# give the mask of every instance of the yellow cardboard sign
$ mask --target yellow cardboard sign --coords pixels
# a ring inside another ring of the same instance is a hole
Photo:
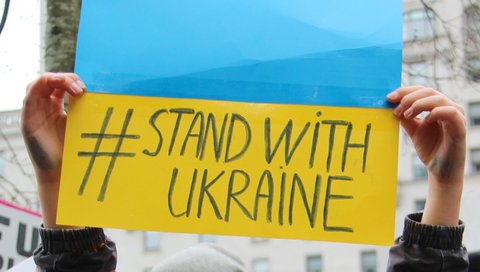
[[[389,109],[379,109],[247,103],[183,99],[137,97],[87,93],[82,98],[72,100],[70,105],[57,222],[61,224],[177,232],[203,233],[316,240],[388,245],[393,244],[397,165],[398,123]]]

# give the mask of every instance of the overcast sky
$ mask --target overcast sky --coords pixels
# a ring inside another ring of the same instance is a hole
[[[40,0],[14,0],[10,2],[10,7],[5,27],[0,35],[0,111],[18,109],[21,107],[26,85],[38,75],[40,68]],[[0,15],[3,14],[4,0],[0,0]]]

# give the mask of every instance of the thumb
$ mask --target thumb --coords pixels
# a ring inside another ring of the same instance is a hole
[[[400,121],[401,125],[406,132],[410,138],[412,138],[415,132],[420,125],[420,123],[421,121],[415,118],[411,119],[401,118]]]

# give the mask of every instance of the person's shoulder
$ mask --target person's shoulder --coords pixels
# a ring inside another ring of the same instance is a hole
[[[469,253],[469,261],[470,265],[469,268],[470,270],[468,271],[480,271],[480,251],[476,251],[476,252]]]

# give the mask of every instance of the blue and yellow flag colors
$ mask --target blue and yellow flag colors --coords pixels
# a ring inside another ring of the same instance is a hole
[[[121,228],[318,240],[387,245],[393,243],[397,163],[398,124],[384,95],[400,86],[402,31],[402,1],[367,0],[360,3],[354,1],[300,0],[210,0],[202,1],[182,0],[104,1],[83,0],[75,70],[89,87],[86,95],[71,102],[67,130],[58,219],[58,223]]]

